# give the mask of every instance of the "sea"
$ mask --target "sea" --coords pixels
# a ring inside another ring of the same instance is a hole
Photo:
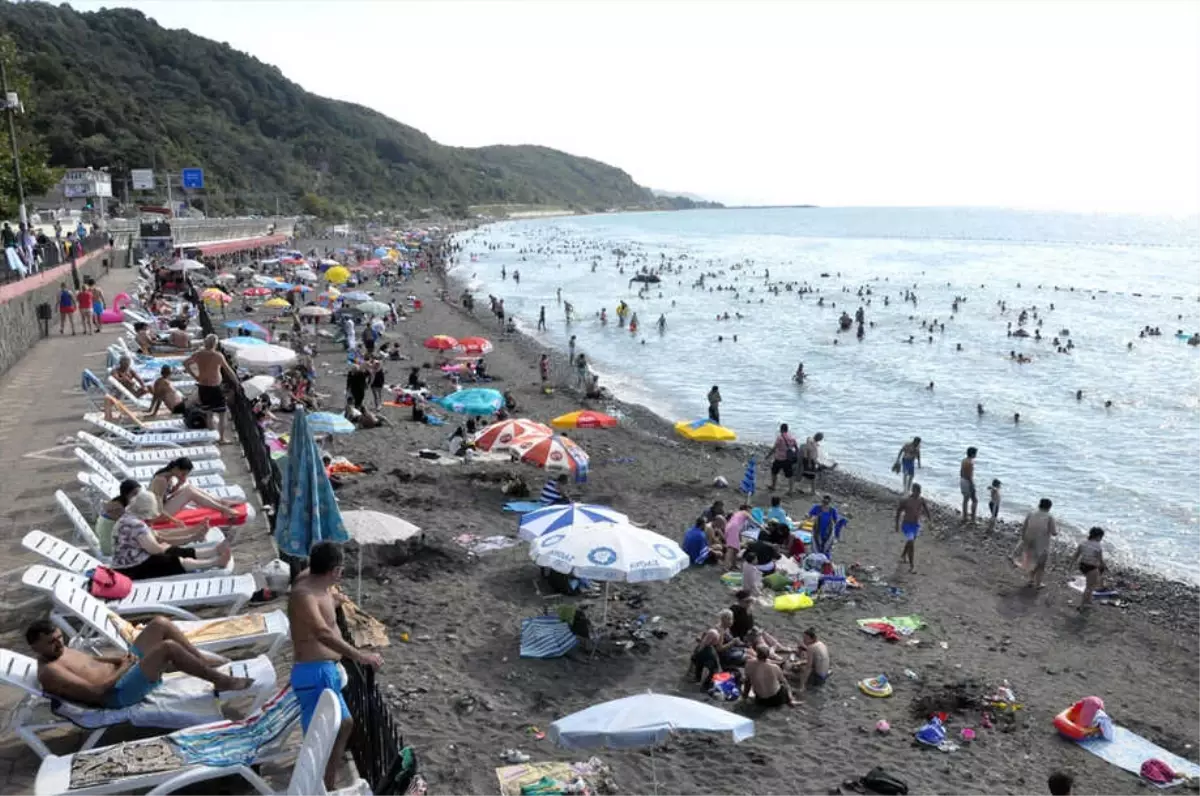
[[[1069,539],[1096,524],[1106,529],[1106,543],[1119,558],[1172,578],[1200,583],[1200,347],[1187,345],[1186,336],[1200,331],[1200,218],[949,208],[771,208],[593,215],[495,222],[459,237],[465,246],[452,275],[476,292],[486,313],[488,295],[500,297],[523,330],[564,351],[572,335],[612,393],[675,421],[706,416],[708,389],[720,385],[721,419],[744,442],[769,444],[784,421],[802,439],[820,430],[825,458],[856,475],[900,489],[892,467],[901,445],[916,435],[922,438],[922,467],[916,476],[926,495],[956,506],[960,501],[958,471],[967,446],[978,447],[976,478],[985,517],[988,483],[1002,480],[1002,517],[1016,519],[1048,497]],[[615,309],[622,300],[638,315],[638,332],[618,326]],[[839,329],[840,315],[864,312],[863,336]],[[662,281],[647,286],[630,280],[637,272],[654,272]],[[547,329],[535,329],[541,307],[546,308]],[[792,379],[800,362],[807,377],[800,385]]]

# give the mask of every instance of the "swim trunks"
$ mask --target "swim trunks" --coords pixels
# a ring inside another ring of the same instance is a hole
[[[290,684],[300,704],[302,728],[306,732],[316,710],[321,693],[327,689],[332,690],[337,696],[343,721],[350,718],[350,713],[341,693],[343,686],[343,673],[336,661],[312,661],[295,663],[291,669]]]
[[[810,687],[823,686],[829,677],[829,673],[821,675],[814,671],[810,673],[806,683],[806,687]]]
[[[771,470],[771,475],[778,475],[781,471],[787,479],[792,479],[794,476],[794,463],[790,460],[782,460],[776,459],[772,461]]]
[[[907,458],[902,458],[901,462],[902,472],[907,475],[915,475],[915,459]]]
[[[780,707],[787,704],[788,699],[787,692],[781,687],[775,694],[769,697],[763,697],[755,696],[755,701],[757,705],[765,708],[776,707]]]
[[[920,530],[920,523],[914,523],[904,522],[901,527],[902,532],[906,540],[911,541],[915,540],[919,534]]]
[[[226,408],[224,393],[220,386],[202,385],[197,385],[197,392],[201,408],[210,412],[224,412]]]
[[[118,709],[131,706],[141,701],[152,691],[162,683],[161,679],[153,681],[149,680],[139,663],[128,669],[106,694],[105,701],[105,707],[112,709]]]
[[[991,518],[995,518],[998,516],[999,504],[989,501],[988,506]]]
[[[976,497],[975,485],[972,479],[960,478],[960,491],[964,498],[973,499]]]

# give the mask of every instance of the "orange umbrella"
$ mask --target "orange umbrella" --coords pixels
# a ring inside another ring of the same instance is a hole
[[[469,354],[484,355],[490,353],[493,349],[493,345],[490,340],[482,337],[467,337],[458,340],[458,349],[463,352]]]
[[[456,348],[460,345],[456,338],[446,335],[434,335],[424,342],[424,347],[435,350],[451,350]]]
[[[618,425],[617,419],[604,413],[588,410],[583,410],[562,415],[553,419],[550,424],[556,428],[572,428],[581,429],[612,428]]]

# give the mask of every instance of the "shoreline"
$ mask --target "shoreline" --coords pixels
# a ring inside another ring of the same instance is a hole
[[[1163,593],[1163,598],[1172,601],[1184,596],[1197,607],[1190,623],[1200,625],[1200,584],[1171,577],[1125,561],[1117,560],[1109,563],[1110,580],[1132,580],[1151,585],[1152,589]],[[860,495],[867,499],[898,502],[902,494],[898,490],[868,477],[839,469],[824,476],[825,482],[838,485],[837,489]],[[607,400],[620,408],[622,412],[641,418],[643,423],[658,425],[657,436],[682,445],[684,441],[675,436],[672,421],[647,406],[624,399],[606,388],[611,397]],[[534,359],[542,353],[548,353],[556,368],[568,368],[564,352],[550,344],[540,341],[519,326],[515,339]],[[1022,519],[1002,518],[997,522],[995,534],[989,534],[982,530],[987,524],[985,519],[980,520],[974,532],[986,538],[1015,544],[1022,523]],[[452,299],[468,288],[467,281],[455,272],[470,263],[458,263],[433,276],[447,292],[448,299]],[[761,458],[771,444],[768,440],[760,445],[741,442],[730,443],[723,446],[726,451],[742,453],[744,462],[752,452]],[[957,520],[960,509],[953,504],[926,497],[935,518]],[[1058,537],[1052,540],[1053,553],[1047,574],[1055,570],[1054,563],[1073,552],[1074,544]],[[1087,529],[1060,521],[1060,527],[1085,534]],[[448,301],[452,307],[466,317],[480,319],[463,311],[457,303]],[[981,501],[981,508],[986,511],[986,501]],[[454,234],[460,235],[471,230],[464,230]],[[587,400],[581,399],[582,404],[589,404]]]

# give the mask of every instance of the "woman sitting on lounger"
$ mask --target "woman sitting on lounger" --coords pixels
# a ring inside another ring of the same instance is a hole
[[[128,479],[121,482],[119,488],[119,494],[102,506],[95,524],[94,529],[100,543],[101,552],[108,557],[112,555],[114,525],[125,512],[130,500],[142,489],[140,485],[136,480]]]
[[[176,576],[192,571],[226,565],[230,561],[231,552],[228,543],[224,542],[202,556],[193,547],[180,547],[164,543],[147,522],[161,515],[159,503],[153,492],[142,490],[132,497],[126,511],[115,524],[113,531],[113,545],[112,568],[133,580]],[[199,531],[203,534],[207,529],[201,525]]]
[[[224,502],[186,481],[194,467],[193,463],[186,456],[173,460],[153,475],[149,487],[161,504],[164,514],[172,516],[191,504],[216,510],[224,514],[227,519],[235,520],[238,516],[233,508],[235,501]]]

